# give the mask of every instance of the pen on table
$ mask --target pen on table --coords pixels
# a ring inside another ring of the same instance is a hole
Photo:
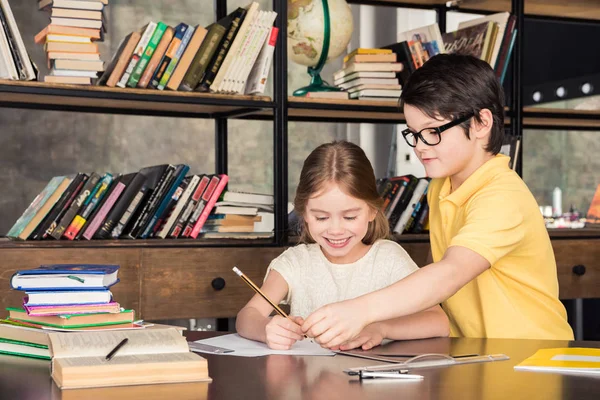
[[[284,311],[263,293],[258,286],[253,283],[245,274],[243,274],[241,270],[234,266],[233,271],[247,283],[251,288],[271,305],[279,315],[290,320],[295,323]],[[305,333],[304,338],[309,338]]]
[[[359,378],[362,379],[385,378],[393,379],[416,380],[421,380],[425,378],[421,375],[419,375],[400,373],[399,371],[395,372],[385,372],[363,371],[361,370],[359,373]]]
[[[112,359],[114,355],[118,352],[118,350],[128,342],[128,338],[125,338],[110,351],[105,358],[106,361],[108,361]]]

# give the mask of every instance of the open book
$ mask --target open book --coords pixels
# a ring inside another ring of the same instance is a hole
[[[61,389],[167,383],[209,381],[207,360],[190,352],[185,338],[175,328],[164,329],[129,331],[55,333],[49,334],[52,363],[52,378]],[[128,341],[109,362],[104,358],[126,337]]]

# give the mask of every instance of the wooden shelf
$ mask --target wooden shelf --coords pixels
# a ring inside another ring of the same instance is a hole
[[[77,241],[60,240],[28,241],[15,241],[4,238],[0,239],[0,249],[40,249],[99,248],[108,249],[143,248],[199,248],[222,247],[272,247],[276,245],[273,238],[266,239],[166,239],[162,240],[158,239],[140,240],[93,240],[89,241],[85,240]]]
[[[272,109],[274,104],[269,97],[261,96],[221,95],[204,93],[164,91],[145,89],[126,89],[97,86],[85,86],[16,81],[0,80],[0,107],[6,107],[83,112],[119,114],[204,118],[243,116],[266,109]]]
[[[561,109],[549,108],[525,107],[523,110],[523,124],[524,128],[538,127],[539,128],[554,128],[567,129],[575,127],[592,130],[596,129],[600,130],[600,110],[583,110]]]
[[[581,19],[600,20],[600,3],[596,0],[525,0],[525,16],[543,16],[548,17]],[[494,12],[511,11],[511,0],[460,0],[458,9],[479,10],[487,12]]]
[[[399,112],[398,102],[392,101],[339,100],[323,99],[316,99],[297,97],[288,97],[288,119],[294,121],[325,122],[354,122],[405,123],[404,114]]]
[[[577,19],[600,20],[600,5],[597,0],[525,0],[525,16],[534,16],[553,17],[563,19]],[[455,4],[454,8],[461,12],[461,9],[475,12],[488,13],[511,11],[511,0],[455,0],[450,2],[443,0],[349,0],[348,3],[414,8],[431,8],[449,3]]]

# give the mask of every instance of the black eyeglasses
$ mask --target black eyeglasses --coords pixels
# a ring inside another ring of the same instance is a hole
[[[430,146],[435,146],[441,142],[441,133],[468,120],[474,116],[474,113],[471,113],[466,116],[454,120],[439,127],[425,128],[418,132],[414,132],[408,128],[402,131],[402,134],[405,140],[410,147],[416,147],[419,137],[423,143]]]

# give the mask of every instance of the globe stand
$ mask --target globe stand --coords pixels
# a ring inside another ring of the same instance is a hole
[[[297,97],[302,97],[307,95],[307,93],[314,92],[332,92],[341,91],[341,89],[330,85],[321,78],[320,73],[327,60],[330,43],[330,16],[328,2],[327,0],[322,0],[323,6],[323,10],[324,30],[322,51],[318,62],[315,67],[309,67],[307,71],[311,77],[311,81],[309,85],[298,89],[294,91],[293,95]]]

